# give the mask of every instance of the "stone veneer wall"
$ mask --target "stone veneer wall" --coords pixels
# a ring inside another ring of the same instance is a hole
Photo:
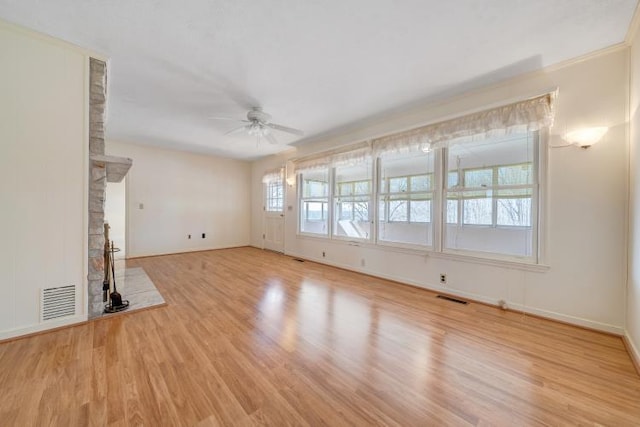
[[[102,289],[104,270],[104,207],[106,187],[106,163],[95,161],[90,160],[89,182],[88,253],[88,315],[90,319],[101,315],[103,310]],[[106,63],[90,57],[90,69],[89,128],[89,156],[105,155],[104,120],[106,101]]]

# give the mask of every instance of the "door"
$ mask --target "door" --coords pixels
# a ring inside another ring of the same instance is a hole
[[[268,180],[264,184],[264,206],[263,233],[264,249],[271,250],[284,253],[284,183],[281,175],[278,176]]]

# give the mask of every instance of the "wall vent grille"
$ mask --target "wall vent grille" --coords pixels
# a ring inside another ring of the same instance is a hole
[[[62,317],[75,315],[75,298],[76,294],[74,285],[68,286],[42,289],[41,294],[41,321],[46,321]]]

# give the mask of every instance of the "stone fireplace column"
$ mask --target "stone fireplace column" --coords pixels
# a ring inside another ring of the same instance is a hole
[[[105,243],[104,230],[104,221],[106,186],[107,182],[121,182],[132,165],[132,160],[128,158],[105,155],[105,124],[106,90],[107,72],[106,63],[90,57],[89,100],[89,155],[88,224],[88,315],[89,319],[102,316],[104,308],[103,296],[104,264],[104,247]]]
[[[90,79],[89,84],[90,88],[89,109],[89,150],[90,160],[89,182],[88,249],[88,314],[90,319],[101,315],[103,310],[102,291],[104,272],[104,206],[107,178],[106,163],[91,159],[95,156],[104,156],[105,152],[104,125],[104,120],[106,101],[106,63],[90,57]]]

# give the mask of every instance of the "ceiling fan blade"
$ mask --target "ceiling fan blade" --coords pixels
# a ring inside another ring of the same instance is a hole
[[[237,128],[231,130],[225,133],[224,135],[230,135],[242,132],[243,131],[248,131],[248,130],[250,127],[250,125],[244,125]]]
[[[249,121],[245,119],[240,119],[236,118],[226,117],[210,116],[209,119],[216,120],[232,121],[245,123],[249,123]]]
[[[268,142],[273,145],[277,145],[278,143],[277,139],[276,139],[272,133],[267,132],[267,133],[264,135]]]
[[[280,125],[273,123],[266,123],[265,125],[273,129],[293,134],[300,136],[304,136],[304,132],[300,130]]]

